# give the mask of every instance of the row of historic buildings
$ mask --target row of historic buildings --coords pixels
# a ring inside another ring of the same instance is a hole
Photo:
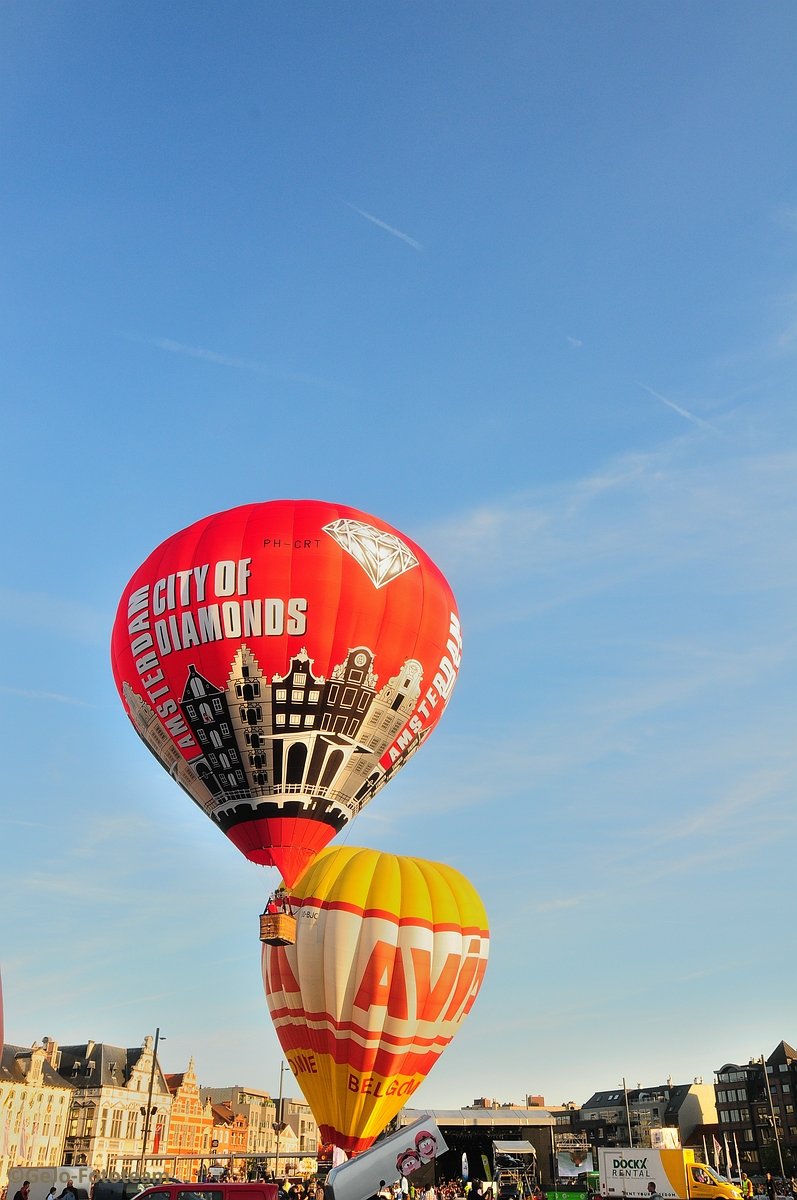
[[[240,1155],[239,1170],[248,1167],[244,1155],[262,1156],[273,1170],[279,1150],[279,1170],[298,1171],[304,1158],[315,1162],[319,1131],[304,1100],[283,1099],[278,1120],[278,1103],[268,1092],[245,1087],[205,1088],[198,1085],[193,1057],[181,1074],[164,1074],[157,1058],[155,1041],[149,1034],[139,1047],[125,1048],[98,1041],[64,1047],[49,1038],[30,1048],[5,1044],[0,1063],[0,1188],[12,1166],[74,1165],[109,1175],[171,1174],[194,1179],[212,1161],[230,1162]]]
[[[745,1064],[726,1063],[715,1071],[715,1082],[707,1084],[697,1077],[692,1083],[676,1084],[671,1080],[646,1087],[619,1085],[595,1093],[580,1107],[573,1102],[547,1108],[555,1118],[555,1130],[563,1146],[570,1137],[576,1143],[593,1147],[618,1145],[651,1146],[662,1130],[676,1130],[679,1144],[703,1152],[724,1171],[735,1173],[737,1164],[750,1174],[769,1169],[778,1174],[797,1175],[797,1051],[782,1040],[767,1057],[752,1058]],[[542,1098],[527,1097],[530,1106]]]
[[[49,1038],[31,1048],[5,1045],[0,1063],[0,1188],[14,1166],[71,1165],[107,1175],[165,1174],[193,1180],[215,1161],[244,1173],[257,1157],[269,1171],[312,1174],[318,1152],[318,1130],[308,1105],[301,1099],[275,1100],[269,1092],[247,1087],[207,1088],[198,1085],[193,1058],[181,1074],[164,1074],[156,1055],[157,1041],[148,1035],[140,1047],[126,1048],[90,1041],[82,1045],[60,1046]],[[732,1172],[739,1165],[751,1175],[767,1169],[788,1176],[797,1173],[797,1051],[781,1041],[768,1057],[753,1058],[744,1064],[727,1063],[717,1070],[714,1084],[667,1082],[646,1087],[619,1086],[596,1092],[583,1104],[546,1105],[542,1097],[529,1095],[523,1108],[480,1098],[464,1109],[435,1115],[450,1144],[480,1163],[500,1130],[510,1137],[532,1137],[542,1180],[555,1182],[561,1154],[584,1164],[598,1145],[651,1145],[666,1135],[707,1155],[721,1171]]]

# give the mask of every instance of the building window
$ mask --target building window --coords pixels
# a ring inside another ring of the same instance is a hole
[[[278,702],[286,702],[287,698],[287,688],[276,688],[275,691],[275,700]]]
[[[317,689],[311,689],[308,693],[307,699],[309,703],[318,703],[320,696],[320,691]]]
[[[304,696],[304,689],[294,688],[291,692],[291,699],[293,703],[302,703]]]

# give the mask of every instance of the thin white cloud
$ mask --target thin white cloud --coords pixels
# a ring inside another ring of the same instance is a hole
[[[168,338],[160,337],[158,338],[148,339],[150,345],[168,352],[181,354],[217,364],[234,368],[264,373],[268,370],[263,364],[231,355],[223,354],[201,347],[191,346]]]
[[[785,299],[784,307],[788,309],[788,319],[785,326],[778,335],[775,340],[776,349],[781,352],[791,350],[797,340],[797,317],[794,313],[797,297],[792,294]]]
[[[419,251],[423,251],[424,248],[422,244],[402,231],[388,224],[379,218],[372,214],[347,201],[346,203],[348,207],[370,222]]]
[[[317,376],[275,368],[260,362],[216,351],[205,347],[189,345],[167,337],[141,337],[136,335],[124,334],[128,339],[170,353],[177,354],[207,362],[224,367],[251,372],[289,383],[298,383],[334,391],[345,390],[333,383]]]
[[[531,909],[536,913],[548,913],[566,909],[571,909],[576,908],[583,902],[582,898],[575,896],[557,899],[551,898],[532,904]]]
[[[76,697],[60,693],[25,689],[0,684],[0,693],[16,696],[23,699],[39,702],[53,702],[87,708],[96,708],[94,704]]]
[[[797,206],[783,204],[775,210],[775,221],[783,227],[791,231],[797,232]]]
[[[569,344],[572,348],[579,348],[583,347],[583,342],[581,339],[574,337],[568,334],[566,339]]]
[[[706,441],[685,438],[654,454],[621,456],[590,476],[549,487],[542,487],[489,502],[420,531],[419,540],[441,565],[456,588],[476,589],[482,598],[475,616],[482,623],[496,616],[516,619],[613,588],[626,590],[631,580],[671,577],[673,570],[685,572],[685,585],[693,590],[709,583],[715,592],[725,589],[748,591],[797,585],[792,531],[797,515],[797,497],[794,490],[797,454],[775,451],[752,454],[727,451],[728,440],[713,442],[708,458]],[[504,591],[500,614],[484,603],[483,593]],[[507,604],[508,585],[524,578],[528,584]]]
[[[61,636],[94,643],[102,642],[106,639],[109,622],[105,616],[85,605],[68,600],[56,595],[36,592],[24,592],[0,588],[0,617],[5,623],[28,628],[32,627],[39,631],[55,632]]]
[[[681,406],[647,385],[639,383],[640,387],[669,408],[697,426],[711,431],[715,433],[718,432],[715,426]]]

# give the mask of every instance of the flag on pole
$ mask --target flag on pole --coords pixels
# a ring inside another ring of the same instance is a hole
[[[715,1135],[712,1135],[714,1158],[714,1165],[715,1169],[718,1169],[719,1161],[721,1154],[722,1148]]]
[[[28,1141],[27,1126],[25,1121],[23,1121],[20,1132],[17,1150],[17,1163],[22,1166],[27,1165],[28,1149]]]

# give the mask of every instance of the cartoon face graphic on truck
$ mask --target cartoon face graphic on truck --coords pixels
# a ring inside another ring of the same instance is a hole
[[[422,1162],[427,1162],[436,1157],[437,1151],[437,1143],[435,1138],[429,1131],[423,1130],[416,1135],[415,1142],[416,1149],[421,1157]]]
[[[396,1167],[402,1176],[406,1177],[421,1167],[421,1158],[417,1151],[409,1148],[397,1156],[396,1163]]]

